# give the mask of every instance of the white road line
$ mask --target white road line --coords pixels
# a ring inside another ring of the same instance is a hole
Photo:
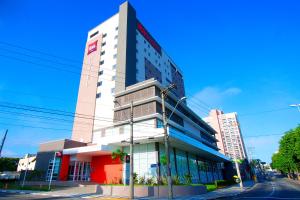
[[[270,198],[275,192],[276,188],[276,184],[273,182],[271,182],[272,187],[272,191],[269,196]]]
[[[246,198],[247,200],[247,198],[252,199],[272,199],[287,200],[300,200],[300,198],[293,198],[289,197],[291,198],[287,198],[281,197],[283,198],[279,197],[240,197],[241,199],[244,198],[242,199]]]

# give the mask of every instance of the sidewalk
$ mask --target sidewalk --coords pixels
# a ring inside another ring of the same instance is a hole
[[[248,190],[254,186],[256,184],[252,181],[247,181],[243,182],[244,185],[244,189],[242,190],[240,189],[239,184],[238,184],[221,189],[218,189],[214,191],[199,195],[182,197],[175,198],[173,199],[180,200],[206,200],[219,198],[224,197],[236,196],[237,195],[244,191]],[[145,199],[145,200],[150,198],[138,198],[141,200]],[[167,200],[167,198],[162,198],[159,200]],[[101,199],[100,197],[99,199]]]
[[[244,191],[248,190],[256,184],[252,181],[245,181],[244,184],[244,189],[242,190],[240,189],[239,184],[238,184],[221,189],[218,189],[214,191],[199,195],[191,196],[179,197],[173,199],[180,200],[203,200],[214,199],[224,197],[236,196],[237,195]],[[127,199],[125,198],[116,198],[104,196],[97,194],[88,192],[84,193],[81,191],[76,191],[76,192],[68,190],[62,191],[55,191],[45,192],[41,191],[19,190],[0,190],[0,192],[16,193],[23,194],[42,195],[56,197],[73,197],[78,198],[99,199]],[[153,199],[157,199],[155,198],[151,198],[147,197],[149,198],[137,198],[140,200]],[[167,200],[167,198],[162,198],[159,200]]]

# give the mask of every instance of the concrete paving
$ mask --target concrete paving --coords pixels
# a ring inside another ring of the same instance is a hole
[[[40,192],[36,191],[6,190],[0,190],[0,199],[5,194],[6,198],[9,199],[9,196],[15,195],[14,196],[15,199],[18,195],[18,199],[22,199],[21,196],[27,197],[32,195],[32,199],[92,199],[111,200],[115,199],[122,200],[128,199],[129,198],[115,197],[110,197],[98,195],[94,193],[82,193],[82,191],[78,190],[73,191],[69,189],[64,190],[60,191]],[[235,196],[239,194],[244,191],[248,190],[250,188],[254,185],[254,181],[245,181],[244,184],[244,188],[242,191],[239,187],[239,185],[235,185],[221,189],[216,190],[205,194],[192,196],[179,197],[173,199],[180,200],[189,200],[214,199],[222,197]],[[136,198],[140,200],[153,199],[157,199],[155,198]],[[161,198],[161,200],[167,200],[167,198]],[[25,198],[23,199],[29,199]]]

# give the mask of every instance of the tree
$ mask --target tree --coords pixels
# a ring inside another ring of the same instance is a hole
[[[115,160],[119,158],[123,163],[124,161],[124,160],[127,155],[128,154],[123,151],[124,150],[117,149],[116,151],[112,152],[112,159]]]
[[[279,149],[278,153],[274,154],[272,157],[272,162],[271,166],[276,169],[289,175],[292,173],[299,173],[300,169],[300,124],[299,126],[285,133],[285,134],[281,139],[279,145]]]
[[[4,158],[0,158],[0,172],[7,171],[16,171],[17,169],[19,158],[14,158],[2,157]]]

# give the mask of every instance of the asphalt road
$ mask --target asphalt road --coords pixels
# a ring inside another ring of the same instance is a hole
[[[224,198],[222,199],[243,200],[263,199],[266,200],[281,200],[279,199],[286,200],[300,200],[300,183],[296,183],[292,181],[285,178],[273,178],[271,179],[262,181],[249,190],[235,197],[228,198]]]

